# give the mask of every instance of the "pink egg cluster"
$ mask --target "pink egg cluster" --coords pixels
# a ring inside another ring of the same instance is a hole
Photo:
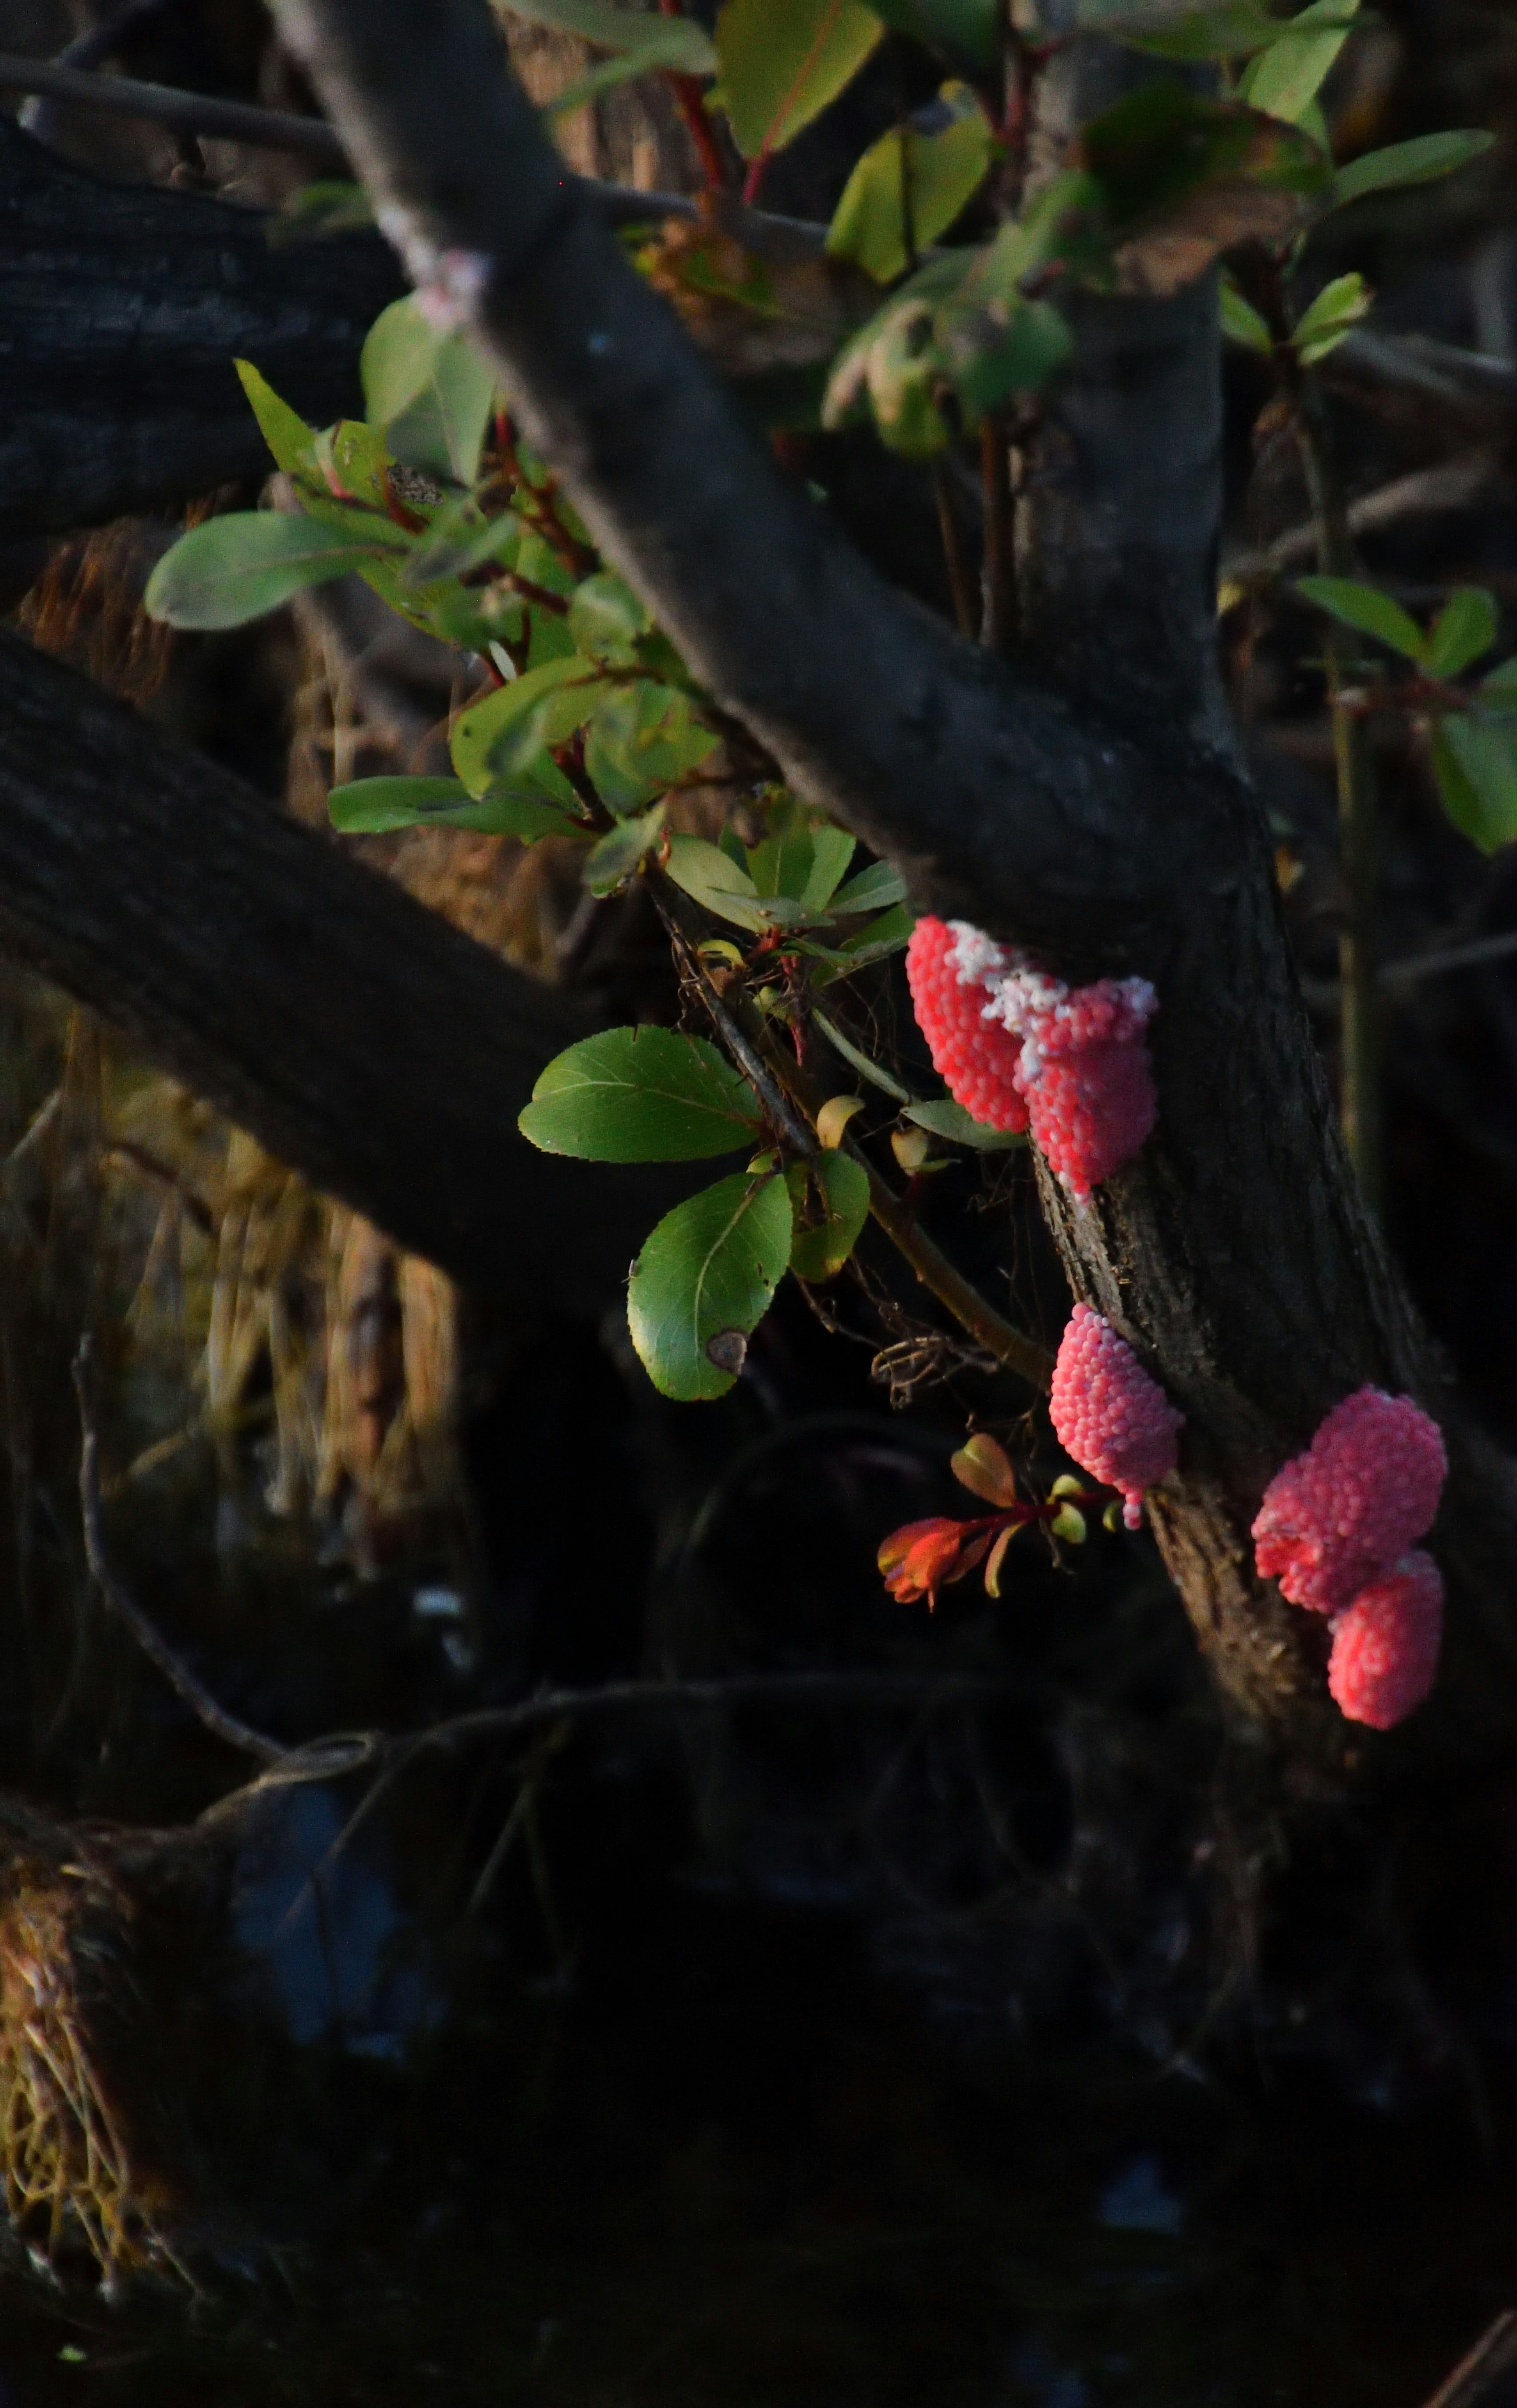
[[[1176,1469],[1177,1432],[1185,1420],[1105,1317],[1086,1303],[1076,1304],[1059,1348],[1050,1391],[1050,1415],[1055,1434],[1069,1455],[1096,1480],[1118,1490],[1124,1498],[1123,1520],[1130,1528],[1140,1526],[1143,1492]]]
[[[1018,951],[1000,947],[966,922],[945,923],[929,917],[918,922],[906,955],[914,1008],[938,1069],[957,1100],[976,1117],[1004,1129],[1030,1129],[1051,1168],[1071,1194],[1081,1199],[1138,1149],[1153,1127],[1157,1110],[1145,1031],[1157,1005],[1152,986],[1144,979],[1108,980],[1074,989],[1036,968]]]
[[[1275,1578],[1289,1601],[1333,1618],[1334,1637],[1328,1685],[1347,1716],[1385,1729],[1412,1711],[1433,1686],[1441,1628],[1442,1583],[1433,1558],[1413,1549],[1435,1519],[1448,1465],[1438,1426],[1409,1398],[1365,1386],[1343,1400],[1325,1417],[1306,1452],[1286,1463],[1270,1483],[1252,1527],[1259,1575]]]
[[[963,976],[955,928],[938,919],[927,916],[917,921],[906,951],[906,969],[916,1018],[926,1037],[934,1067],[957,1102],[975,1119],[991,1127],[1019,1133],[1028,1129],[1029,1109],[1015,1081],[1021,1043],[988,1014],[985,986]],[[1000,962],[1000,949],[990,946],[988,951]]]

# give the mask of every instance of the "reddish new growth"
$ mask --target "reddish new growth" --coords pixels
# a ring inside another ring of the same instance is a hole
[[[906,950],[906,970],[916,1016],[928,1042],[933,1065],[956,1101],[976,1120],[995,1128],[1021,1133],[1029,1125],[1028,1106],[1014,1082],[1021,1045],[997,1022],[987,1017],[986,986],[963,975],[956,929],[931,915],[918,921]],[[999,965],[1000,950],[988,946],[988,953]]]
[[[1366,1386],[1346,1398],[1326,1416],[1306,1452],[1287,1462],[1268,1485],[1252,1528],[1260,1576],[1277,1578],[1283,1596],[1296,1604],[1328,1615],[1343,1611],[1365,1583],[1394,1564],[1430,1528],[1448,1466],[1439,1427],[1410,1399]]]
[[[1394,1727],[1425,1699],[1434,1684],[1441,1638],[1444,1586],[1437,1565],[1426,1553],[1414,1549],[1394,1569],[1364,1588],[1336,1624],[1328,1677],[1330,1692],[1345,1716],[1381,1730]]]
[[[1080,1200],[1138,1149],[1153,1127],[1157,1110],[1145,1032],[1157,1002],[1151,986],[1141,979],[1105,980],[1075,990],[1033,967],[1023,953],[998,946],[969,924],[928,918],[918,921],[906,956],[916,1016],[929,1041],[934,1065],[962,1107],[993,1126],[1019,1131],[1028,1125],[1055,1175]]]
[[[1019,1497],[1015,1470],[1003,1447],[989,1433],[979,1432],[953,1455],[950,1466],[960,1483],[998,1510],[969,1520],[939,1515],[900,1526],[882,1542],[876,1557],[888,1589],[899,1601],[910,1603],[925,1598],[932,1611],[941,1587],[962,1580],[983,1564],[986,1592],[999,1598],[1001,1570],[1011,1538],[1019,1530],[1042,1522],[1058,1536],[1079,1539],[1085,1526],[1077,1507],[1099,1501],[1065,1479],[1045,1501]]]
[[[1051,1384],[1050,1413],[1055,1434],[1072,1459],[1096,1479],[1122,1493],[1124,1521],[1131,1529],[1140,1526],[1143,1492],[1176,1469],[1177,1432],[1185,1420],[1104,1316],[1084,1303],[1076,1306],[1061,1342]]]
[[[1307,1451],[1287,1463],[1270,1483],[1253,1526],[1259,1573],[1276,1579],[1290,1601],[1334,1618],[1334,1640],[1329,1673],[1330,1691],[1346,1717],[1388,1729],[1421,1703],[1433,1685],[1441,1632],[1443,1584],[1432,1557],[1411,1549],[1434,1521],[1448,1464],[1439,1427],[1410,1399],[1366,1386],[1346,1398],[1326,1416]]]

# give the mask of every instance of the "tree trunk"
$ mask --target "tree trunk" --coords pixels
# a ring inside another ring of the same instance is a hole
[[[319,425],[361,408],[356,366],[363,337],[376,313],[405,288],[387,244],[371,232],[279,248],[269,246],[267,213],[193,194],[101,180],[65,164],[0,114],[0,543],[129,514],[179,506],[227,480],[264,475],[268,453],[233,368],[236,356],[250,357],[291,404]]]
[[[75,672],[0,632],[0,942],[96,1010],[283,1160],[472,1288],[592,1314],[612,1301],[650,1224],[691,1183],[665,1171],[594,1169],[537,1152],[516,1134],[515,1119],[546,1061],[596,1025],[591,1000],[560,995],[516,971],[333,843],[294,823],[227,774],[154,731]]]

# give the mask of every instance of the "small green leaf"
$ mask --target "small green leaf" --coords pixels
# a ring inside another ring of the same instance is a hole
[[[828,1149],[813,1158],[808,1168],[822,1202],[825,1217],[819,1227],[795,1227],[789,1263],[800,1278],[815,1283],[832,1278],[847,1260],[869,1216],[870,1186],[867,1169],[848,1154]]]
[[[574,591],[569,611],[569,629],[577,650],[585,657],[614,666],[628,666],[636,665],[638,639],[651,628],[651,616],[641,599],[618,575],[604,570],[584,580]]]
[[[532,794],[502,787],[492,788],[481,798],[472,798],[459,781],[438,778],[383,776],[353,781],[330,791],[327,807],[333,825],[346,834],[386,833],[416,825],[441,826],[480,834],[507,835],[529,843],[547,834],[564,834],[571,825],[561,810]]]
[[[361,185],[349,179],[314,180],[287,195],[267,225],[267,238],[271,247],[281,247],[300,241],[318,238],[373,224],[373,206]]]
[[[815,1023],[831,1046],[861,1077],[896,1101],[909,1106],[914,1100],[909,1091],[891,1074],[853,1043],[828,1016],[817,1010],[813,1013]]]
[[[419,538],[401,569],[403,582],[414,588],[445,579],[457,579],[493,560],[512,566],[523,535],[520,523],[510,511],[486,518],[470,494],[454,497],[435,510],[425,537]]]
[[[696,77],[708,76],[715,71],[715,52],[700,25],[692,18],[652,15],[613,5],[613,0],[510,0],[510,15],[573,35],[600,48],[628,54],[646,53],[648,64]]]
[[[708,1041],[654,1025],[603,1031],[561,1053],[542,1072],[518,1123],[523,1135],[542,1151],[590,1160],[623,1163],[703,1159],[750,1144],[760,1111],[746,1083]]]
[[[1274,350],[1273,337],[1264,319],[1246,299],[1231,278],[1224,273],[1221,279],[1220,293],[1221,319],[1223,335],[1230,339],[1268,356]]]
[[[1369,194],[1430,182],[1459,169],[1490,149],[1495,137],[1488,131],[1452,130],[1413,138],[1363,154],[1338,170],[1333,184],[1332,206],[1339,208]]]
[[[455,770],[473,796],[481,797],[494,781],[502,778],[542,786],[552,798],[578,808],[578,797],[542,751],[548,741],[561,742],[592,713],[607,690],[592,664],[572,656],[549,661],[488,694],[459,715],[453,726],[450,747]],[[542,709],[565,687],[572,690],[562,732],[544,730]]]
[[[660,801],[646,812],[620,823],[598,841],[585,861],[583,882],[587,891],[600,898],[610,895],[634,875],[660,841],[668,805]]]
[[[1500,624],[1495,597],[1484,588],[1463,587],[1454,590],[1427,634],[1423,664],[1429,675],[1442,679],[1455,678],[1496,643]]]
[[[776,897],[761,897],[750,874],[717,846],[691,836],[676,835],[670,839],[667,867],[671,879],[706,909],[731,923],[760,933],[778,923],[786,924],[792,910]]]
[[[812,830],[813,859],[798,900],[810,914],[825,910],[846,871],[858,843],[849,832],[825,822]]]
[[[747,1339],[763,1316],[788,1263],[793,1222],[791,1199],[784,1178],[776,1176],[754,1180],[740,1171],[675,1207],[652,1231],[632,1270],[627,1312],[634,1347],[659,1393],[680,1400],[711,1399],[728,1392],[742,1368]]]
[[[1487,855],[1517,838],[1517,728],[1474,712],[1447,713],[1434,728],[1431,749],[1433,765],[1442,802],[1450,820]]]
[[[367,336],[359,362],[368,423],[384,436],[394,455],[410,466],[470,486],[474,480],[495,395],[495,371],[468,336],[436,327],[422,313],[414,295],[406,295],[381,313]]]
[[[902,950],[907,944],[915,925],[914,916],[905,905],[896,906],[868,922],[865,926],[842,946],[831,950],[802,939],[804,949],[831,965],[833,976],[850,975]]]
[[[1083,1544],[1087,1535],[1087,1524],[1084,1516],[1075,1506],[1064,1504],[1047,1526],[1055,1538],[1071,1544]]]
[[[1378,638],[1405,656],[1420,664],[1423,658],[1424,639],[1421,630],[1397,602],[1376,587],[1358,580],[1312,575],[1296,580],[1296,591],[1307,600],[1344,624]]]
[[[587,730],[585,757],[586,773],[603,802],[616,814],[636,810],[695,773],[715,749],[719,739],[700,716],[698,706],[683,692],[645,680],[604,689]]]
[[[238,358],[233,364],[265,440],[279,469],[296,477],[310,472],[313,459],[315,432],[278,395],[253,363]]]
[[[182,536],[157,563],[147,583],[143,605],[150,618],[181,629],[211,630],[238,626],[275,609],[305,587],[339,577],[376,555],[380,547],[370,536],[345,533],[303,514],[256,511],[229,513],[208,521]]]
[[[726,0],[717,16],[715,39],[720,83],[715,97],[727,112],[739,150],[749,160],[781,149],[841,93],[883,37],[882,20],[860,0]]]
[[[1373,308],[1373,295],[1361,274],[1354,270],[1332,280],[1318,294],[1294,328],[1293,342],[1302,363],[1310,366],[1328,354]]]
[[[918,252],[951,226],[985,178],[994,153],[994,139],[988,118],[974,93],[964,83],[945,83],[937,103],[929,110],[917,110],[904,128],[891,128],[870,147],[855,165],[832,218],[826,247],[830,255],[853,261],[879,282],[890,282],[905,272]]]
[[[877,862],[849,880],[832,895],[830,908],[833,916],[845,916],[857,913],[882,911],[903,902],[905,896],[905,884],[901,873],[891,862]]]
[[[964,1108],[948,1097],[907,1106],[905,1117],[935,1136],[981,1151],[1007,1151],[1027,1145],[1026,1135],[1000,1129],[976,1121]]]
[[[1019,1502],[1015,1469],[1002,1444],[988,1432],[976,1432],[950,1457],[950,1468],[956,1479],[973,1494],[990,1504],[1005,1511]]]
[[[1312,0],[1312,4],[1294,14],[1279,32],[1275,40],[1252,59],[1239,81],[1239,96],[1255,109],[1288,122],[1299,122],[1314,101],[1353,27],[1358,0]]]

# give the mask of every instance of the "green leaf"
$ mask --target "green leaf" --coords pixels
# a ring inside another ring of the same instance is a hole
[[[903,878],[892,863],[881,862],[873,865],[850,880],[832,895],[830,910],[835,917],[866,912],[880,912],[903,902],[906,892]]]
[[[699,77],[715,72],[715,53],[701,26],[690,18],[651,15],[612,5],[612,0],[510,0],[511,15],[576,36],[600,48],[622,53],[646,53],[647,64]]]
[[[829,948],[809,939],[802,939],[800,949],[829,964],[829,978],[848,976],[904,948],[916,924],[909,908],[901,904],[875,917],[840,947]]]
[[[369,426],[383,433],[394,455],[410,466],[470,486],[474,480],[495,395],[494,370],[467,335],[440,329],[424,317],[413,294],[392,304],[376,319],[362,348],[360,372]]]
[[[512,566],[523,535],[520,522],[509,511],[487,519],[470,494],[454,497],[435,510],[425,537],[419,538],[401,569],[402,582],[416,587],[445,579],[457,579],[495,559]]]
[[[1293,22],[1273,17],[1251,0],[1220,0],[1216,7],[1175,12],[1155,9],[1137,16],[1105,7],[1081,7],[1080,22],[1085,30],[1101,30],[1130,46],[1150,54],[1179,61],[1235,57],[1268,50],[1281,39],[1283,30]],[[1346,30],[1351,30],[1359,0],[1342,0],[1336,15]],[[1335,21],[1330,10],[1312,22],[1322,31]]]
[[[907,1106],[905,1117],[932,1135],[981,1151],[1006,1151],[1027,1145],[1025,1135],[995,1128],[980,1123],[950,1097]]]
[[[184,534],[157,563],[145,589],[144,607],[150,618],[181,629],[211,630],[236,626],[272,611],[303,588],[345,574],[380,549],[373,538],[322,524],[302,513],[232,512],[207,522]]]
[[[1318,294],[1294,328],[1292,341],[1303,365],[1313,365],[1330,352],[1373,308],[1373,295],[1361,274],[1353,270],[1332,280]]]
[[[789,1259],[793,1216],[789,1193],[782,1176],[753,1179],[740,1171],[674,1208],[652,1231],[633,1268],[628,1289],[628,1324],[635,1349],[659,1393],[685,1401],[715,1398],[730,1389],[744,1359],[747,1339],[767,1310]]]
[[[1425,641],[1423,665],[1431,677],[1453,679],[1495,644],[1500,627],[1495,599],[1485,588],[1463,587],[1454,590],[1430,629]]]
[[[1432,760],[1441,799],[1450,820],[1486,855],[1517,838],[1517,728],[1473,712],[1448,713],[1434,727],[1431,745]]]
[[[1312,4],[1296,13],[1268,47],[1254,57],[1239,80],[1239,96],[1252,108],[1289,122],[1299,122],[1317,95],[1351,33],[1358,0],[1312,0]]]
[[[1344,624],[1374,637],[1420,665],[1423,656],[1424,639],[1421,630],[1397,602],[1374,586],[1357,580],[1314,575],[1295,580],[1297,592],[1308,601]]]
[[[911,36],[952,62],[982,74],[994,66],[1000,52],[1002,10],[998,0],[869,0],[874,10],[891,29]]]
[[[638,809],[701,768],[719,740],[700,717],[698,707],[686,694],[643,679],[632,683],[605,687],[587,728],[585,756],[585,771],[603,802],[616,814]]]
[[[1332,206],[1339,208],[1371,193],[1430,182],[1456,171],[1491,148],[1495,136],[1487,131],[1452,130],[1413,138],[1364,154],[1338,170],[1333,184]]]
[[[691,836],[674,835],[670,841],[667,869],[672,881],[712,913],[756,932],[763,932],[789,916],[780,899],[760,897],[752,876],[717,846]]]
[[[712,1044],[703,1039],[653,1025],[603,1031],[561,1053],[542,1073],[518,1123],[522,1134],[542,1151],[590,1160],[627,1163],[708,1158],[750,1144],[760,1116],[752,1090]]]
[[[838,1150],[825,1150],[812,1159],[807,1168],[821,1197],[825,1217],[819,1227],[795,1229],[790,1249],[790,1268],[802,1279],[816,1283],[832,1278],[847,1260],[869,1215],[870,1186],[867,1169],[852,1156]]]
[[[830,1044],[862,1078],[901,1104],[910,1106],[914,1100],[909,1091],[889,1072],[857,1047],[829,1017],[818,1010],[814,1010],[812,1018]]]
[[[583,882],[587,891],[600,898],[611,895],[634,874],[660,841],[668,804],[659,802],[647,811],[621,823],[597,842],[585,864]]]
[[[883,22],[860,0],[726,0],[715,20],[715,50],[720,81],[716,98],[726,110],[739,150],[749,160],[783,148],[845,88],[883,37]]]
[[[629,666],[636,664],[638,640],[652,625],[651,616],[643,601],[619,576],[604,570],[586,579],[574,589],[569,613],[569,630],[578,652],[587,658],[615,666]]]
[[[330,791],[327,807],[333,825],[347,834],[386,833],[414,825],[443,826],[477,833],[513,836],[528,843],[546,834],[564,834],[570,825],[562,810],[531,794],[494,787],[483,798],[473,799],[459,781],[422,777],[383,776],[356,781]]]
[[[994,154],[994,137],[983,108],[967,84],[946,83],[932,109],[917,111],[905,128],[892,128],[875,141],[856,164],[832,218],[826,247],[830,255],[853,261],[879,282],[889,282],[903,274],[917,251],[937,239],[954,222],[982,182]]]
[[[266,237],[272,248],[302,241],[323,237],[374,223],[373,205],[361,185],[349,179],[319,179],[297,189],[284,199],[275,215],[267,221]]]
[[[310,473],[313,460],[315,432],[273,390],[258,369],[251,363],[240,358],[234,361],[236,371],[269,451],[279,469],[295,476]]]
[[[1482,681],[1480,690],[1481,706],[1483,710],[1504,715],[1517,710],[1517,655],[1490,671]]]
[[[857,840],[848,831],[824,822],[812,830],[812,860],[798,899],[808,914],[825,911],[857,849]]]
[[[1267,322],[1243,295],[1230,276],[1223,272],[1220,281],[1221,326],[1225,337],[1267,356],[1273,352],[1274,343]]]
[[[574,655],[547,662],[490,693],[460,714],[453,725],[450,749],[455,769],[471,795],[481,797],[495,780],[503,779],[541,784],[552,797],[580,808],[572,789],[546,757],[547,743],[564,741],[594,710],[608,690],[593,666]],[[551,727],[544,723],[544,709],[565,688],[572,690]]]

